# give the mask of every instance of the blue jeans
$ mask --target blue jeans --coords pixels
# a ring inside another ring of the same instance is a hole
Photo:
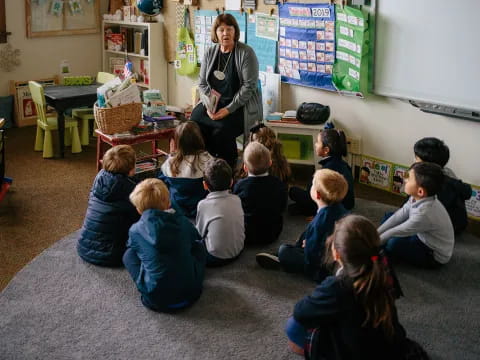
[[[285,328],[285,331],[289,340],[291,341],[301,348],[304,348],[305,343],[305,339],[308,333],[307,329],[306,329],[292,317],[290,317],[287,321]]]
[[[392,260],[399,260],[419,267],[428,268],[436,268],[442,265],[434,259],[433,250],[420,240],[416,234],[411,236],[403,237],[393,237],[387,240],[384,247],[386,253]],[[387,219],[393,215],[393,213],[386,213],[381,222],[383,224]]]

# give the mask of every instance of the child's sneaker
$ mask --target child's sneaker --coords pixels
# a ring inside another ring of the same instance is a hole
[[[256,256],[256,260],[258,264],[262,267],[266,269],[275,270],[279,270],[281,269],[279,259],[277,256],[271,254],[265,253],[258,253]]]

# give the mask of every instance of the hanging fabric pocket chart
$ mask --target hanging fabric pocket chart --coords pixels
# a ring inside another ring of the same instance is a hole
[[[368,44],[369,36],[368,23],[362,11],[351,7],[343,7],[336,5],[336,60],[333,71],[333,82],[338,91],[345,95],[351,95],[361,97],[367,91],[368,81]]]
[[[283,82],[313,87],[336,92],[332,82],[332,76],[335,57],[335,6],[323,3],[319,4],[285,3],[279,5],[280,23],[279,48],[279,70]]]

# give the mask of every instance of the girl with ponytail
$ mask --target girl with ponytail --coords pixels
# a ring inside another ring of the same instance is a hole
[[[332,234],[328,239],[326,245],[326,262],[336,264],[335,275],[328,277],[314,290],[313,294],[304,298],[296,304],[293,317],[288,320],[286,328],[290,349],[303,355],[305,349],[305,357],[315,359],[405,359],[413,343],[421,352],[421,346],[407,339],[405,331],[398,321],[394,298],[391,276],[380,251],[380,239],[375,227],[367,218],[357,215],[350,215],[338,221]]]

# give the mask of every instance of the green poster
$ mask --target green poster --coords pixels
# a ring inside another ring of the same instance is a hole
[[[336,5],[336,57],[333,69],[333,82],[337,90],[345,94],[362,97],[367,88],[368,82],[368,24],[362,11],[351,7]]]

